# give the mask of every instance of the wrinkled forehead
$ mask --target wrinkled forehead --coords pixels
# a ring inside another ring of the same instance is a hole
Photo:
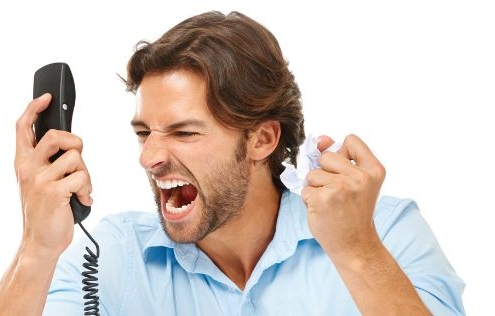
[[[141,120],[151,124],[166,120],[168,125],[173,121],[186,119],[207,120],[212,120],[213,118],[207,106],[206,89],[206,81],[202,76],[194,72],[187,70],[176,70],[159,73],[147,74],[143,79],[136,92],[136,106],[135,119]]]

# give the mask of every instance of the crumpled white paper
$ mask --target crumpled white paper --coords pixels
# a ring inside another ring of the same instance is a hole
[[[297,169],[291,164],[285,162],[281,163],[285,166],[285,170],[281,173],[280,178],[283,183],[290,191],[300,195],[303,187],[307,184],[306,179],[307,174],[311,169],[320,168],[320,166],[317,160],[321,153],[317,147],[317,138],[312,135],[308,135],[304,143],[300,146],[297,161]],[[324,151],[336,152],[343,144],[336,142]]]

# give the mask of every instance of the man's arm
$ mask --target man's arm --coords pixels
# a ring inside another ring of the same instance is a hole
[[[346,254],[334,255],[331,257],[337,269],[353,298],[363,315],[432,315],[421,300],[412,283],[393,258],[384,246],[380,243],[370,247],[369,249]]]
[[[9,269],[5,273],[0,284],[0,315],[41,315],[45,303],[48,290],[58,258],[49,255],[25,249],[29,247],[21,246]]]
[[[398,314],[431,315],[408,278],[381,242],[374,225],[373,214],[381,186],[385,177],[385,170],[366,145],[357,136],[351,135],[345,139],[341,149],[336,152],[324,152],[319,160],[321,168],[310,171],[307,177],[308,185],[302,190],[302,197],[308,209],[308,223],[313,235],[333,262],[362,314],[367,315],[383,315]],[[334,142],[323,136],[318,145],[321,152]]]
[[[32,127],[40,112],[47,107],[51,99],[48,93],[31,102],[16,124],[16,155],[14,164],[20,191],[23,216],[23,233],[21,245],[11,265],[2,278],[0,285],[0,316],[9,315],[41,315],[48,290],[59,255],[67,248],[73,237],[74,225],[73,217],[69,202],[73,192],[83,204],[89,205],[93,202],[89,196],[91,189],[89,174],[81,158],[82,142],[78,137],[67,132],[50,130],[37,145]],[[51,164],[49,158],[60,150],[66,152]]]

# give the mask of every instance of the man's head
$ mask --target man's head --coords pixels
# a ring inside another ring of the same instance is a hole
[[[182,69],[193,71],[203,77],[206,81],[207,106],[213,117],[225,126],[243,131],[244,135],[248,136],[250,131],[258,127],[261,123],[272,120],[280,123],[281,131],[280,140],[275,150],[266,160],[272,173],[272,179],[279,188],[284,188],[278,176],[283,170],[282,161],[287,160],[295,165],[299,146],[304,140],[304,124],[299,89],[289,69],[276,39],[266,28],[248,17],[236,12],[225,15],[218,12],[209,12],[188,19],[178,24],[153,43],[140,42],[136,51],[128,63],[127,88],[135,93],[146,75]]]
[[[238,13],[232,13],[226,16],[217,12],[211,12],[188,19],[174,27],[153,43],[141,42],[128,64],[127,88],[138,96],[136,113],[132,123],[141,145],[141,163],[147,171],[165,231],[170,238],[178,242],[198,242],[214,231],[244,214],[253,215],[242,211],[251,207],[259,209],[259,205],[278,205],[278,190],[284,187],[278,176],[283,170],[282,161],[288,160],[295,164],[299,146],[305,138],[299,90],[289,70],[276,40],[270,32],[251,19]]]

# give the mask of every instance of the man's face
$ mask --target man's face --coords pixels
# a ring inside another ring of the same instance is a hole
[[[141,149],[140,163],[146,170],[152,187],[164,230],[171,239],[177,242],[197,242],[239,214],[243,206],[249,181],[249,165],[245,158],[246,141],[241,132],[226,128],[214,119],[207,107],[206,98],[206,83],[202,77],[190,71],[182,70],[145,76],[137,92],[137,109],[132,124],[137,135]]]

